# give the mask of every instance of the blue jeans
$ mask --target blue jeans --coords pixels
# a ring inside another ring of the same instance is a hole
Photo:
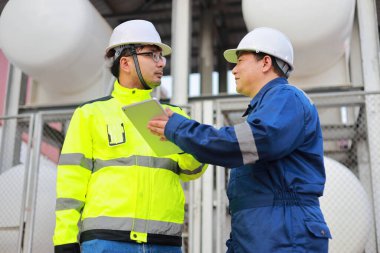
[[[177,246],[169,246],[153,244],[143,244],[123,242],[116,241],[102,240],[96,239],[94,240],[86,241],[81,244],[81,253],[182,253],[181,247]]]

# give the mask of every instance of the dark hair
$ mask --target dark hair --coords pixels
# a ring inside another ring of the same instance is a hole
[[[110,68],[110,70],[113,76],[114,76],[117,78],[119,78],[120,70],[120,61],[121,57],[127,56],[131,56],[133,48],[136,50],[140,50],[140,49],[144,48],[144,45],[138,44],[132,44],[127,46],[126,46],[122,51],[118,57],[114,59]],[[113,58],[115,54],[115,50],[111,48],[105,56],[107,58]]]
[[[254,57],[258,60],[258,61],[263,59],[266,55],[270,57],[272,61],[272,66],[274,67],[274,71],[278,76],[287,78],[286,74],[281,70],[276,61],[276,59],[275,57],[265,53],[259,52],[260,53],[253,52]]]
[[[117,78],[119,78],[120,68],[119,70],[120,66],[120,58],[126,55],[122,52],[116,59],[115,58],[110,68],[110,70],[113,76]]]

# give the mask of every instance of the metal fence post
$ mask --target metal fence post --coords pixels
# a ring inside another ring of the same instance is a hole
[[[29,179],[27,192],[26,211],[26,221],[24,242],[24,246],[23,253],[31,253],[32,249],[33,241],[33,234],[35,215],[37,192],[38,179],[40,156],[40,150],[42,138],[43,120],[41,111],[36,114],[35,121],[35,125],[32,143],[32,150],[31,163],[29,169]]]

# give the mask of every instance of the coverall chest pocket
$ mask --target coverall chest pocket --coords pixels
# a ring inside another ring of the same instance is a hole
[[[109,146],[116,146],[122,144],[126,142],[126,136],[125,132],[124,123],[120,122],[116,123],[113,123],[107,124],[107,137]]]

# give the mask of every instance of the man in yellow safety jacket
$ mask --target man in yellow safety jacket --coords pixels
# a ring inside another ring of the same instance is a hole
[[[184,153],[170,155],[162,157],[156,155],[121,110],[123,106],[150,99],[152,89],[160,85],[166,61],[164,56],[171,53],[171,48],[162,43],[159,35],[152,23],[142,20],[131,20],[123,23],[116,27],[111,36],[109,45],[106,50],[106,57],[114,61],[110,69],[116,79],[112,95],[85,103],[75,110],[66,136],[58,166],[57,186],[56,221],[54,237],[55,252],[79,252],[86,253],[115,252],[122,253],[133,252],[180,253],[181,249],[185,199],[180,180],[186,181],[199,178],[208,166],[196,160],[192,155]],[[178,113],[186,115],[179,107],[163,105]]]

